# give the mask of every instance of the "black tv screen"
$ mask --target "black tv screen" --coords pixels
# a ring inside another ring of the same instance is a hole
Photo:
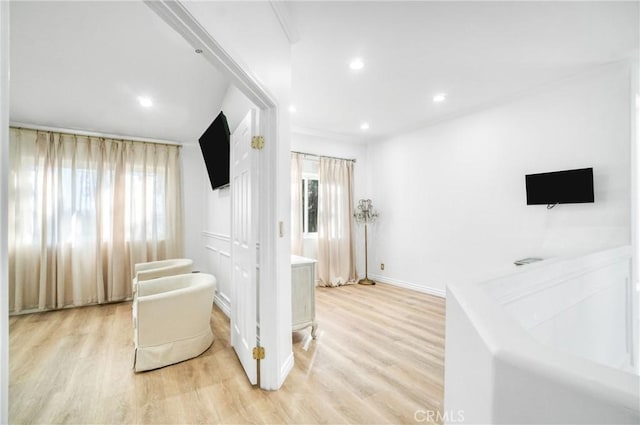
[[[593,168],[584,168],[582,169],[577,169],[525,175],[526,183],[527,205],[547,205],[577,203],[594,203]]]
[[[230,133],[226,117],[221,111],[216,118],[198,140],[201,148],[212,189],[217,189],[229,185],[230,173]]]

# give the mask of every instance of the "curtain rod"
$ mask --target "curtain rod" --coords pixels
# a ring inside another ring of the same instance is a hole
[[[136,137],[105,133],[88,131],[76,129],[71,129],[24,123],[23,122],[10,122],[10,127],[34,130],[39,131],[45,131],[63,133],[74,135],[78,135],[90,137],[99,137],[113,139],[124,140],[148,143],[171,145],[182,147],[182,144],[177,142],[158,139]]]
[[[314,154],[296,151],[291,151],[291,153],[294,153],[299,154],[304,156],[308,156],[318,158],[324,158],[341,160],[350,161],[356,163],[356,159],[343,158],[330,156]]]

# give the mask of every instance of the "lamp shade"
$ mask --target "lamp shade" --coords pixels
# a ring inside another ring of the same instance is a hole
[[[378,216],[378,212],[373,208],[372,201],[369,199],[361,199],[358,203],[356,210],[354,213],[354,217],[357,223],[362,224],[370,224],[375,222]]]

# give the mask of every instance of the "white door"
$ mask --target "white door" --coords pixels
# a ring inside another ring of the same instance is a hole
[[[251,110],[231,135],[231,237],[232,285],[231,316],[231,343],[252,385],[257,384],[257,373],[256,362],[253,358],[253,349],[257,344],[256,330],[257,324],[256,243],[257,230],[255,217],[257,210],[255,193],[257,189],[256,178],[256,151],[251,148],[252,135],[257,133],[256,111]]]

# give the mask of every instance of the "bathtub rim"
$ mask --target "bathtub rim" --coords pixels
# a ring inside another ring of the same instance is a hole
[[[455,299],[493,357],[494,361],[502,361],[513,366],[521,367],[534,372],[556,385],[560,385],[587,397],[602,400],[612,406],[627,410],[632,415],[640,417],[640,376],[635,374],[601,364],[563,351],[539,342],[513,317],[507,313],[498,299],[492,297],[483,286],[499,280],[539,273],[549,266],[562,268],[563,262],[572,261],[581,263],[583,257],[594,255],[615,256],[631,254],[630,247],[625,246],[583,256],[562,258],[536,263],[533,267],[521,270],[477,283],[452,283],[447,286],[447,302]],[[447,371],[445,366],[445,384]]]

